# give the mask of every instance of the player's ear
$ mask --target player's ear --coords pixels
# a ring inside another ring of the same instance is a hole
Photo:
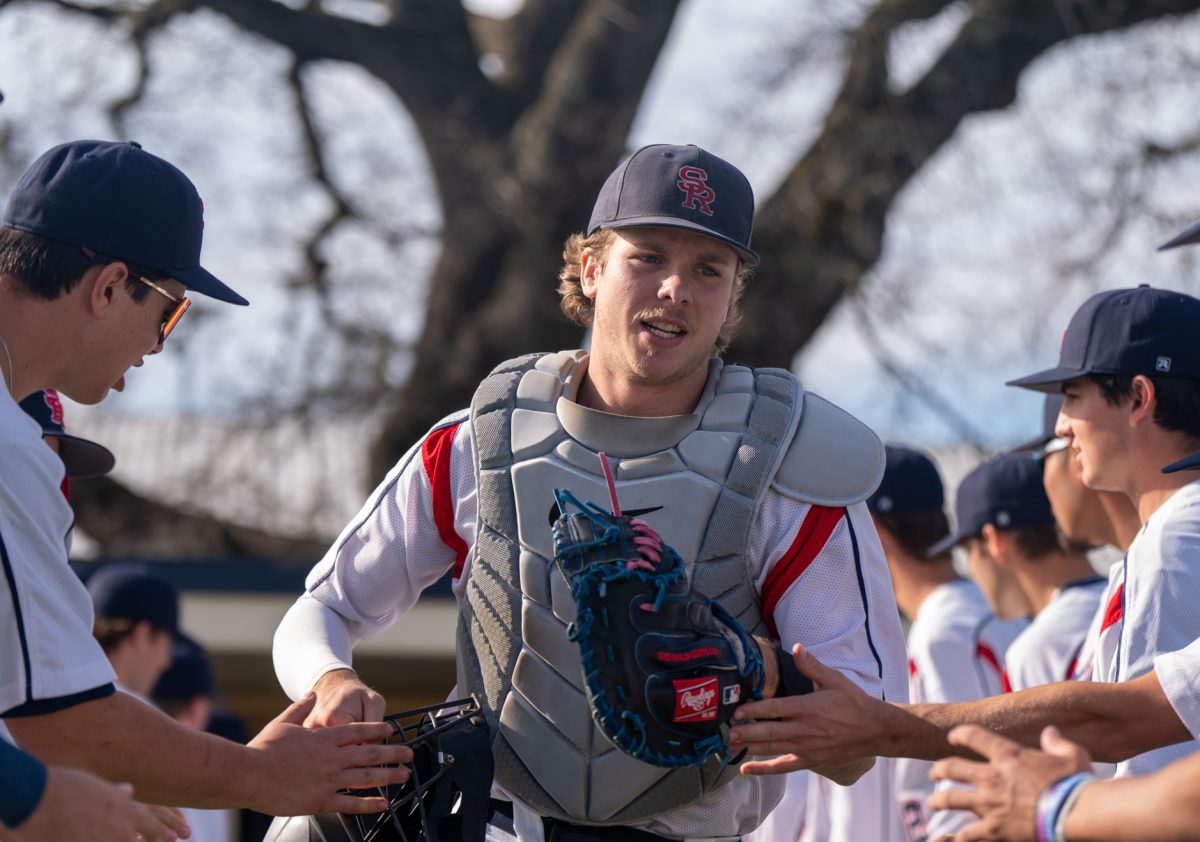
[[[1136,375],[1131,382],[1130,426],[1135,426],[1153,419],[1154,409],[1156,402],[1156,390],[1154,382],[1148,377],[1141,375]]]
[[[580,262],[580,280],[582,293],[589,299],[595,299],[598,286],[598,275],[602,261],[602,255],[589,249],[585,249],[581,251]]]
[[[128,276],[128,269],[124,264],[118,261],[91,269],[85,274],[82,282],[87,298],[87,303],[90,313],[95,316],[103,316],[112,307],[121,286]]]
[[[996,563],[1003,564],[1006,556],[1007,541],[1004,535],[991,524],[984,524],[982,528],[982,538],[987,552]]]

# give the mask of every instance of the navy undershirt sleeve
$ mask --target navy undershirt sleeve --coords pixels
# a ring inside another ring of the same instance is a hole
[[[9,828],[16,829],[32,814],[41,800],[45,787],[47,774],[46,767],[35,758],[4,740],[0,740],[0,823]]]

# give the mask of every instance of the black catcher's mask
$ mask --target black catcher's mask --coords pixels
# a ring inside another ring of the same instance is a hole
[[[412,775],[405,784],[350,792],[355,795],[386,796],[390,805],[384,813],[367,815],[326,814],[275,819],[263,842],[484,842],[493,772],[490,737],[476,700],[467,698],[384,716],[397,731],[387,742],[405,744],[413,749]]]

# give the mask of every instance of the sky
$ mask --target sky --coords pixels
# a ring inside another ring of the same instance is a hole
[[[804,383],[863,418],[889,440],[952,444],[968,438],[997,449],[1032,434],[1040,416],[1040,397],[1003,387],[1006,380],[1052,364],[1069,314],[1096,289],[1146,282],[1200,293],[1196,255],[1154,253],[1154,246],[1200,210],[1194,198],[1195,160],[1169,160],[1142,175],[1135,186],[1151,199],[1097,266],[1062,280],[1062,267],[1081,260],[1114,218],[1109,197],[1130,186],[1115,174],[1137,149],[1200,135],[1200,110],[1194,108],[1200,25],[1188,18],[1052,50],[1025,72],[1014,107],[972,117],[902,193],[888,221],[884,255],[856,295],[839,308],[794,363]],[[329,197],[294,176],[305,164],[287,93],[273,83],[287,69],[287,54],[243,35],[217,14],[199,13],[173,23],[150,42],[155,73],[146,103],[131,110],[127,132],[191,173],[206,202],[205,265],[253,300],[248,311],[199,302],[167,352],[132,374],[128,392],[76,417],[199,414],[222,417],[266,392],[311,378],[334,383],[355,373],[310,339],[321,330],[319,303],[280,286],[279,275],[297,271],[295,244],[329,209]],[[759,0],[754,4],[686,0],[628,139],[630,149],[649,142],[696,142],[742,166],[759,197],[768,196],[818,131],[842,70],[837,26],[853,25],[864,5],[853,0]],[[325,64],[306,71],[315,111],[329,141],[331,164],[344,191],[385,221],[386,231],[355,224],[342,226],[326,246],[337,280],[350,294],[336,296],[337,316],[376,329],[410,333],[418,329],[422,279],[435,256],[440,211],[411,123],[385,86],[353,67]],[[15,161],[64,138],[114,135],[104,108],[133,85],[137,69],[134,52],[98,24],[27,3],[0,12],[0,87],[9,99],[0,109],[0,130],[22,127],[6,177],[16,178]],[[967,6],[959,2],[931,21],[905,26],[892,42],[893,85],[900,89],[918,79],[963,22]],[[771,57],[794,44],[801,72],[784,73]],[[472,0],[470,6],[502,13],[515,5],[507,0]],[[371,15],[373,4],[341,0],[347,13]],[[388,168],[390,190],[377,190],[380,167]],[[902,370],[909,387],[898,388],[888,366]],[[403,265],[403,277],[379,268]]]

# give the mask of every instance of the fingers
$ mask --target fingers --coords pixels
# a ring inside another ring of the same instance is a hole
[[[389,745],[377,743],[345,744],[339,742],[339,758],[343,769],[380,766],[395,767],[399,764],[411,763],[413,756],[412,748],[397,744]],[[396,783],[408,778],[407,769],[399,768],[404,777]]]
[[[929,807],[934,810],[943,810],[952,809],[973,811],[978,804],[980,797],[977,791],[958,788],[948,788],[946,789],[938,790],[929,796],[928,803]]]
[[[273,723],[302,725],[316,703],[316,695],[311,691],[295,702],[273,719]]]
[[[157,822],[181,839],[187,839],[191,837],[192,833],[181,812],[174,808],[156,805],[139,805],[145,808]]]
[[[388,806],[387,798],[380,797],[360,797],[343,794],[339,794],[330,800],[328,808],[321,812],[334,812],[346,814],[373,814],[383,812]]]
[[[930,774],[931,779],[935,781],[950,780],[977,785],[983,782],[989,775],[990,768],[988,764],[968,760],[964,758],[947,758],[935,763]]]
[[[791,697],[775,697],[758,701],[748,702],[738,707],[734,714],[734,720],[765,719],[783,719],[789,714],[795,715],[796,711],[804,697],[800,696]]]
[[[1002,757],[1015,756],[1022,748],[1016,743],[991,731],[976,725],[964,725],[955,728],[949,732],[947,739],[951,744],[965,747],[990,760]]]
[[[797,643],[793,646],[792,653],[793,660],[796,666],[804,675],[812,680],[817,687],[824,689],[852,686],[853,682],[837,670],[831,668],[822,663],[801,644]]]
[[[381,788],[406,782],[411,774],[408,768],[401,766],[387,766],[383,767],[357,767],[344,769],[338,779],[338,788],[344,790],[355,790]]]
[[[808,768],[802,758],[794,754],[785,754],[765,760],[746,761],[739,767],[742,774],[749,775],[760,775],[779,774]]]
[[[1082,769],[1088,769],[1091,765],[1091,756],[1082,746],[1065,738],[1055,726],[1046,726],[1041,735],[1041,747],[1046,753],[1073,761]]]
[[[377,743],[390,737],[396,732],[391,724],[383,722],[356,722],[320,729],[320,739],[328,740],[339,746],[350,746],[363,743]],[[411,758],[411,750],[404,746],[394,745],[385,748],[394,749],[402,749],[407,755],[406,759],[399,762],[409,762]]]

